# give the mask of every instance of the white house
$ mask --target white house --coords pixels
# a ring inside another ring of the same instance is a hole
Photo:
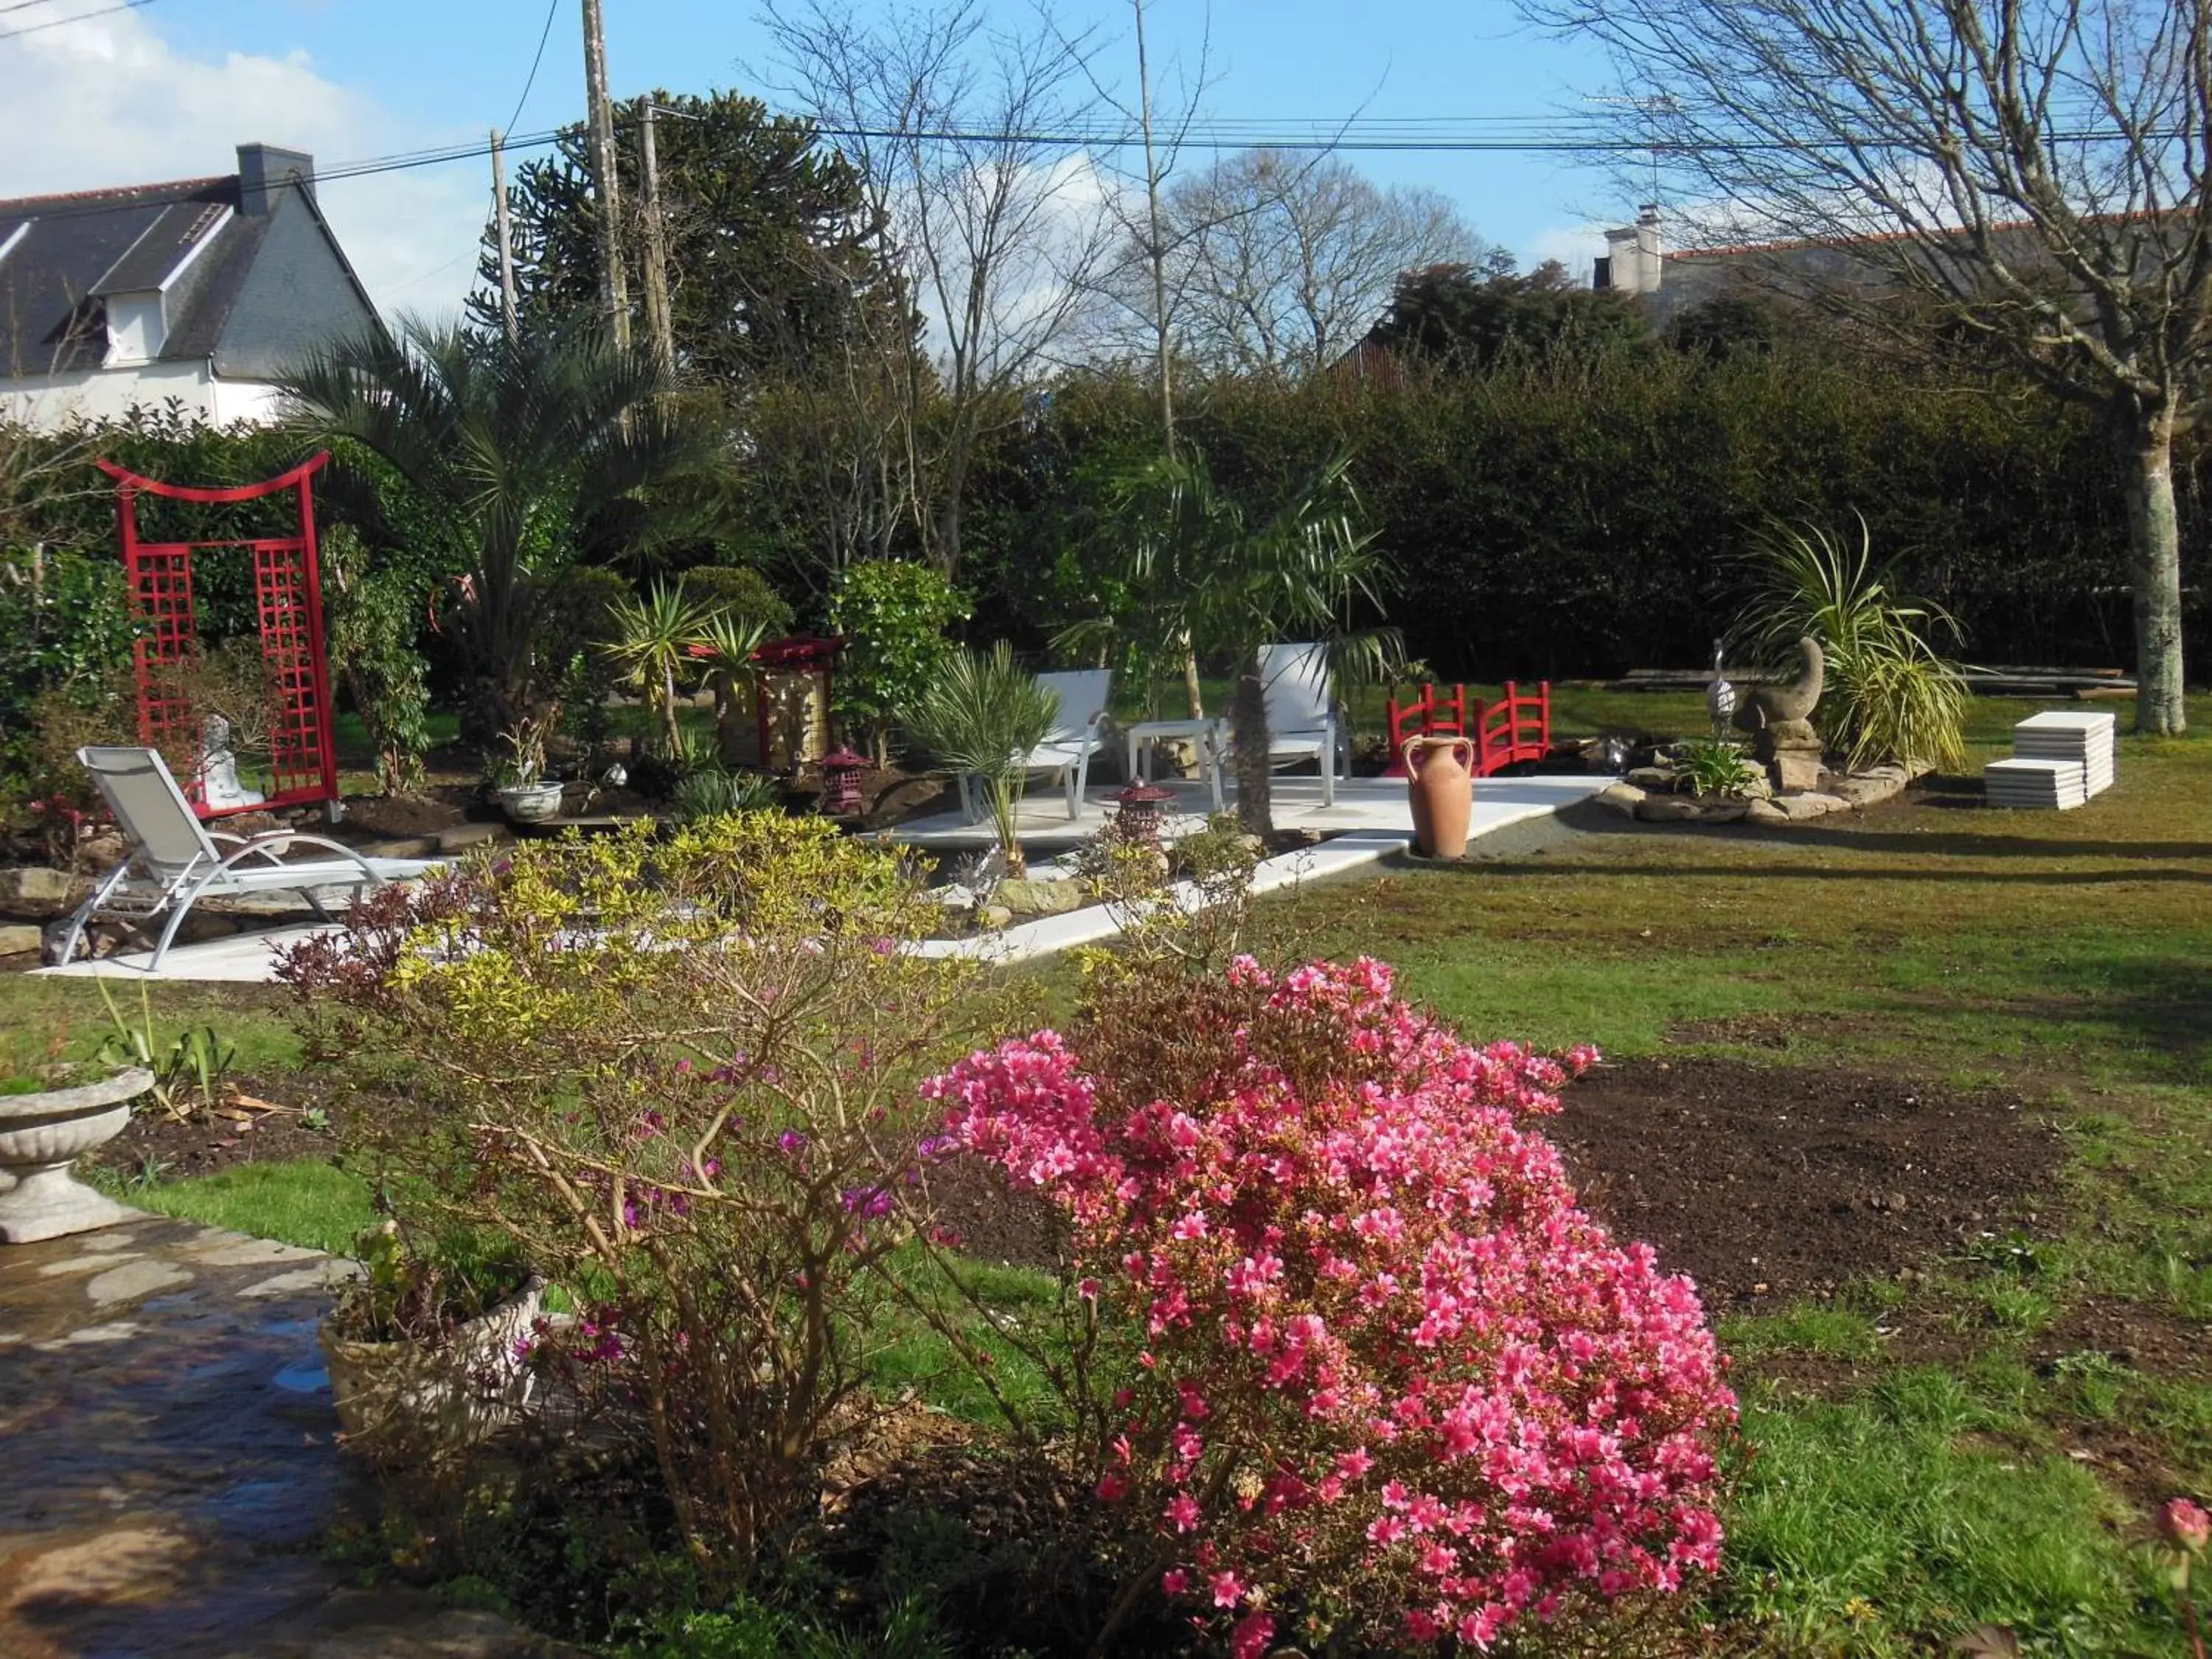
[[[375,311],[316,204],[312,156],[257,143],[240,145],[234,175],[0,202],[0,417],[47,429],[178,401],[188,416],[218,425],[265,420],[276,411],[273,378],[292,362],[337,339],[378,325]]]

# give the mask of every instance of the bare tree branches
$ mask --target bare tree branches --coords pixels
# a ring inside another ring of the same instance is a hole
[[[1068,128],[1082,93],[1088,37],[1064,35],[1046,15],[1012,32],[988,26],[981,0],[954,0],[936,9],[893,4],[865,19],[831,0],[771,0],[763,14],[788,95],[861,170],[885,261],[902,274],[908,304],[924,318],[933,351],[939,416],[925,425],[921,416],[927,362],[906,364],[906,428],[918,462],[910,473],[927,496],[916,514],[929,556],[949,573],[960,556],[962,487],[978,434],[1018,415],[1018,389],[1052,359],[1105,246],[1099,189],[1089,162],[1037,137]]]
[[[1168,192],[1166,284],[1173,324],[1182,350],[1209,370],[1307,375],[1326,367],[1353,345],[1387,307],[1398,277],[1409,271],[1480,258],[1484,244],[1449,198],[1432,190],[1379,187],[1340,157],[1295,158],[1279,150],[1256,149],[1227,157]],[[1146,275],[1133,249],[1109,270],[1103,285],[1124,319],[1137,309],[1136,280]]]
[[[2141,728],[2177,732],[2183,726],[2179,556],[2171,482],[2171,441],[2203,407],[2212,351],[2212,9],[2204,0],[1522,0],[1538,21],[1595,37],[1611,49],[1636,108],[1637,142],[1657,143],[1660,165],[1696,217],[1729,241],[1800,239],[1816,246],[1768,250],[1759,263],[1767,279],[1879,326],[1897,326],[1899,296],[1917,296],[1963,331],[1986,340],[2056,392],[2102,408],[2130,461]]]

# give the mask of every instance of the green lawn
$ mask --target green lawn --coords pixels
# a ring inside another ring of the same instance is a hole
[[[2042,1232],[2021,1251],[1932,1264],[1928,1283],[1856,1285],[1835,1300],[1725,1323],[1746,1410],[1730,1510],[1728,1571],[1695,1616],[1770,1651],[1882,1655],[1934,1652],[1982,1620],[2012,1625],[2027,1654],[2181,1654],[2179,1620],[2145,1554],[2147,1503],[2172,1490],[2212,1497],[2212,738],[2123,742],[2118,787],[2085,810],[2063,814],[1988,811],[1962,793],[1775,833],[1620,827],[1540,853],[1346,880],[1290,902],[1313,950],[1389,957],[1412,995],[1437,1005],[1472,1037],[1597,1042],[1618,1056],[1732,1050],[1701,1038],[1735,1015],[1786,1018],[1782,1048],[1736,1052],[1767,1065],[1826,1061],[2008,1085],[2063,1125],[2069,1158]],[[326,1245],[357,1223],[359,1190],[329,1175],[270,1171],[151,1188],[138,1201]],[[297,1056],[270,993],[167,988],[155,1004],[164,1019],[211,1019],[265,1073]],[[2164,1322],[2179,1336],[2160,1350],[2118,1356],[2096,1347],[2039,1359],[2037,1340],[2094,1298]],[[1693,729],[1704,720],[1698,696],[1561,693],[1559,729]],[[0,1023],[68,1023],[94,1041],[106,1018],[83,983],[0,980]],[[927,1330],[902,1328],[880,1358],[885,1375],[930,1392],[948,1386],[948,1356]],[[2035,704],[1984,699],[1973,709],[1977,766]],[[1894,1359],[1887,1332],[1904,1323],[1947,1334],[1945,1358]],[[1040,1311],[1046,1288],[1013,1274],[991,1293],[1008,1310]],[[2120,1479],[2110,1449],[2132,1447],[2139,1476]],[[2191,716],[2212,732],[2212,699],[2199,699]]]
[[[1590,835],[1545,853],[1346,882],[1304,896],[1296,918],[1316,951],[1373,952],[1400,965],[1404,987],[1478,1037],[1596,1042],[1618,1057],[1715,1051],[1773,1065],[1826,1061],[2006,1085],[2057,1116],[2071,1147],[2054,1225],[2022,1256],[1936,1264],[1925,1286],[1858,1285],[1837,1302],[1729,1322],[1747,1443],[1731,1508],[1729,1571],[1708,1611],[1790,1651],[1881,1654],[1933,1651],[1981,1620],[2013,1626],[2028,1653],[2182,1653],[2173,1606],[2148,1568],[2145,1480],[2202,1498],[2212,1492],[2212,739],[2123,742],[2118,787],[2081,811],[1996,812],[1963,804],[1894,807],[1784,833],[1629,830]],[[2196,1360],[2088,1351],[2031,1364],[2031,1341],[2093,1297],[2197,1335]],[[1908,1322],[1943,1330],[1959,1357],[1940,1366],[1888,1362],[1880,1329]],[[1741,1014],[1787,1018],[1784,1050],[1730,1048],[1698,1038]],[[1984,700],[1974,710],[1978,763],[2033,705]],[[2135,1484],[2106,1478],[2118,1437],[2134,1447]],[[1788,1358],[1816,1353],[1847,1364],[1791,1367]]]

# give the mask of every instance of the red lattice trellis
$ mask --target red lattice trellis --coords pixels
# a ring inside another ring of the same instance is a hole
[[[199,650],[191,586],[194,550],[233,546],[250,550],[263,655],[277,696],[269,734],[272,781],[266,805],[336,802],[339,794],[310,477],[330,459],[326,451],[266,483],[230,489],[209,489],[167,484],[138,476],[106,459],[98,465],[117,481],[119,532],[133,612],[144,626],[135,649],[140,741],[173,751],[197,744],[189,711],[178,698],[163,693],[153,666],[185,659]],[[178,543],[143,542],[138,536],[136,500],[140,493],[200,503],[230,503],[261,499],[288,489],[297,489],[297,533],[289,537]],[[185,787],[203,817],[248,808],[210,809],[195,778]]]

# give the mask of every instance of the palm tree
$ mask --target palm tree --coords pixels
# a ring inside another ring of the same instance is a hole
[[[1071,648],[1118,644],[1132,635],[1157,649],[1228,654],[1234,671],[1230,710],[1240,821],[1255,833],[1272,833],[1272,798],[1262,648],[1275,641],[1316,638],[1330,643],[1332,667],[1340,678],[1381,677],[1397,662],[1401,647],[1396,629],[1351,629],[1349,614],[1355,602],[1376,605],[1385,568],[1348,476],[1351,457],[1340,453],[1297,484],[1267,514],[1258,514],[1215,485],[1204,454],[1187,445],[1179,452],[1110,471],[1104,477],[1098,521],[1115,539],[1108,555],[1120,591],[1132,597],[1130,611],[1068,629],[1060,641]]]
[[[441,621],[461,650],[494,726],[505,731],[533,711],[542,690],[534,647],[548,578],[578,558],[586,536],[609,535],[632,550],[696,526],[696,499],[680,486],[706,474],[719,449],[719,431],[677,399],[648,352],[617,346],[599,327],[538,330],[510,342],[503,333],[407,319],[396,335],[375,328],[319,352],[277,382],[296,408],[295,424],[321,441],[352,441],[382,459],[411,488],[420,506],[462,550],[459,602]]]

